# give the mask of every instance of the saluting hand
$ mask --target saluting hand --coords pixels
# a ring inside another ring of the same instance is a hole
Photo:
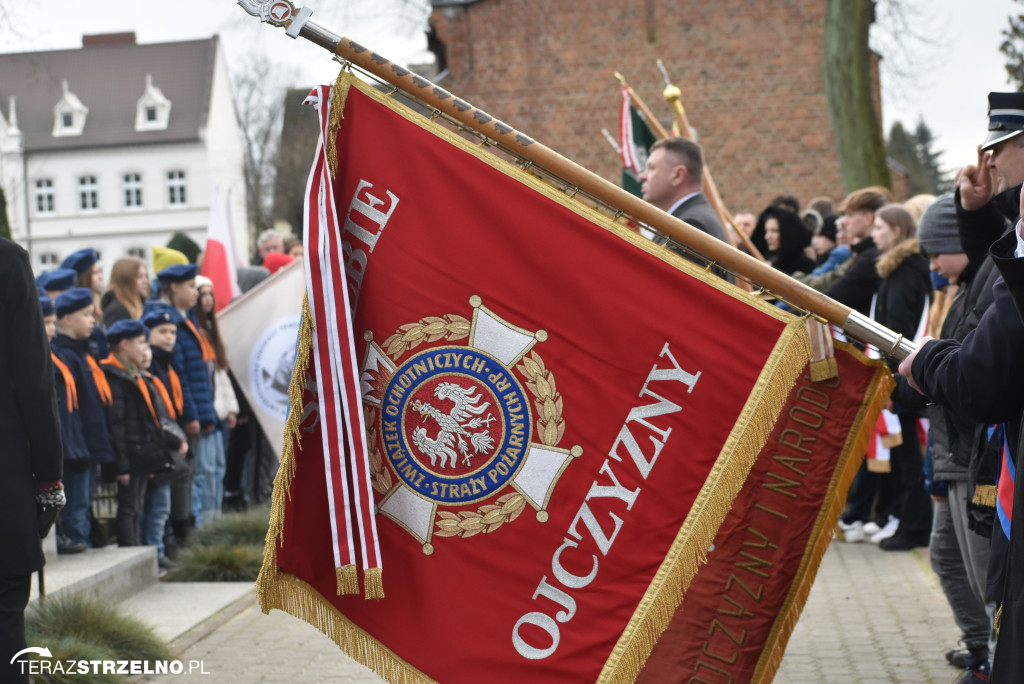
[[[979,144],[978,149],[978,160],[977,165],[968,165],[961,168],[955,176],[955,185],[960,190],[961,204],[965,210],[974,211],[982,208],[992,198],[992,186],[991,171],[988,166],[991,156],[991,152],[983,152]]]

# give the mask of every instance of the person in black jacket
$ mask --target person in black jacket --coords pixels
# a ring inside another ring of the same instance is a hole
[[[9,240],[0,239],[0,442],[3,446],[0,458],[0,518],[3,522],[0,526],[0,682],[28,682],[28,670],[21,671],[26,660],[11,662],[14,655],[26,647],[24,628],[24,612],[29,600],[31,575],[44,565],[41,538],[46,532],[40,525],[40,502],[49,500],[54,508],[60,506],[64,494],[60,489],[63,455],[54,386],[54,373],[36,286],[25,250]]]
[[[138,546],[141,542],[139,519],[150,474],[165,468],[167,457],[159,416],[155,404],[159,397],[154,395],[146,381],[144,368],[149,365],[150,354],[146,336],[146,329],[140,321],[133,319],[124,319],[114,323],[106,334],[112,352],[102,363],[112,395],[112,402],[109,410],[110,434],[115,456],[111,469],[118,484],[118,503],[116,521],[118,546]]]
[[[887,192],[880,188],[870,187],[853,192],[845,198],[841,207],[844,212],[844,223],[854,258],[853,262],[843,275],[825,290],[825,294],[865,315],[869,315],[871,301],[878,287],[880,278],[875,268],[875,263],[880,253],[870,236],[871,231],[875,223],[875,213],[888,202]]]
[[[1018,223],[1016,229],[994,242],[989,253],[1001,275],[993,289],[993,303],[981,318],[976,329],[968,334],[963,341],[922,339],[913,353],[900,364],[900,372],[910,384],[937,403],[980,422],[1005,424],[1010,453],[1018,464],[1024,443],[1021,438],[1021,424],[1024,411],[1024,359],[1021,355],[1024,343],[1024,244]],[[1004,559],[1003,590],[1000,599],[1001,623],[992,671],[993,681],[1017,682],[1024,678],[1024,651],[1019,647],[1024,634],[1024,537],[1019,531],[1024,528],[1024,486],[1014,488],[1012,533]],[[991,563],[995,567],[997,553],[993,546]]]
[[[751,236],[751,240],[773,268],[789,275],[797,271],[810,272],[816,265],[805,252],[805,248],[810,245],[812,236],[798,216],[784,208],[772,206],[764,210],[758,218],[757,224]]]

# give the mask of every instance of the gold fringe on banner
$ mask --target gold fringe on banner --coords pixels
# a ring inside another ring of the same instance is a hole
[[[384,594],[382,582],[382,568],[369,568],[364,573],[364,597],[367,599],[380,599],[384,598]]]
[[[330,125],[337,132],[348,90],[351,86],[420,127],[594,223],[596,229],[606,229],[634,246],[664,260],[702,283],[740,299],[756,310],[787,324],[774,350],[671,549],[601,673],[599,681],[633,681],[681,601],[683,593],[700,565],[706,562],[706,553],[757,457],[764,446],[791,391],[811,357],[811,344],[802,320],[745,293],[719,277],[616,223],[612,218],[540,178],[521,169],[428,118],[417,115],[386,95],[343,72],[335,83]],[[351,656],[391,682],[423,683],[432,681],[351,622],[311,586],[290,575],[278,572],[274,542],[280,535],[285,500],[296,468],[291,443],[298,430],[287,430],[282,467],[275,482],[271,524],[263,565],[257,585],[263,611],[279,608],[316,626]],[[365,578],[367,598],[377,591],[372,568]],[[298,404],[305,377],[305,366],[300,377],[297,362],[291,387],[300,379]],[[307,359],[309,347],[300,344],[300,358]],[[300,409],[293,392],[291,417]],[[327,153],[337,155],[332,138]],[[304,322],[309,305],[304,301]]]
[[[359,594],[358,574],[355,564],[350,564],[336,568],[336,578],[337,586],[336,591],[338,595],[344,595]]]
[[[998,491],[996,485],[976,485],[973,501],[974,505],[996,508]]]
[[[753,682],[771,683],[781,663],[786,647],[808,597],[821,562],[829,546],[840,515],[845,507],[848,493],[874,432],[874,427],[895,386],[891,373],[883,361],[869,359],[860,353],[850,344],[835,342],[835,346],[854,352],[858,362],[876,367],[876,372],[866,392],[862,406],[852,425],[845,444],[839,458],[825,497],[826,504],[819,513],[789,593],[777,616],[752,678]]]
[[[810,341],[802,321],[794,320],[787,326],[762,372],[755,387],[667,555],[598,678],[597,682],[634,682],[659,638],[666,629],[699,567],[707,562],[707,552],[758,456],[764,447],[790,394],[811,356]]]
[[[336,144],[336,139],[340,126],[348,90],[343,79],[345,75],[342,71],[332,88],[331,108],[329,113],[328,130],[328,135],[325,141],[325,151],[329,170],[332,180],[336,178],[338,164]]]
[[[256,584],[263,613],[269,613],[270,607],[266,601],[274,594],[277,571],[276,548],[278,539],[283,544],[283,534],[285,495],[290,496],[289,490],[296,471],[295,449],[298,448],[303,409],[303,398],[310,354],[313,344],[313,318],[307,294],[302,298],[301,319],[294,365],[289,387],[289,410],[284,431],[283,451],[281,456],[279,469],[275,477],[269,525],[265,543],[263,563]]]
[[[882,435],[881,440],[882,446],[890,449],[903,445],[903,438],[902,433],[896,433],[892,434]]]

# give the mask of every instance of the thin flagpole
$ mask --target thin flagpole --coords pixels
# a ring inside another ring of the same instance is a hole
[[[521,132],[457,97],[437,85],[348,38],[339,36],[308,18],[312,12],[307,8],[295,8],[284,0],[237,0],[246,11],[268,23],[284,28],[291,38],[303,37],[330,51],[337,56],[445,114],[466,127],[503,145],[523,158],[562,178],[577,189],[623,211],[720,265],[842,328],[851,336],[876,346],[885,354],[897,360],[905,359],[916,348],[912,341],[758,260],[651,205],[610,182],[555,152]]]

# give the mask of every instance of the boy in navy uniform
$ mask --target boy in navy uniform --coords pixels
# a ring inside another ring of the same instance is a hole
[[[110,389],[103,372],[89,351],[89,343],[95,324],[92,290],[74,287],[58,296],[55,303],[58,331],[51,344],[51,348],[61,362],[66,366],[75,385],[78,410],[66,414],[68,425],[64,465],[64,484],[67,503],[62,515],[67,534],[74,542],[90,545],[90,531],[89,513],[96,487],[96,466],[114,461],[108,431],[106,409],[111,400]]]

